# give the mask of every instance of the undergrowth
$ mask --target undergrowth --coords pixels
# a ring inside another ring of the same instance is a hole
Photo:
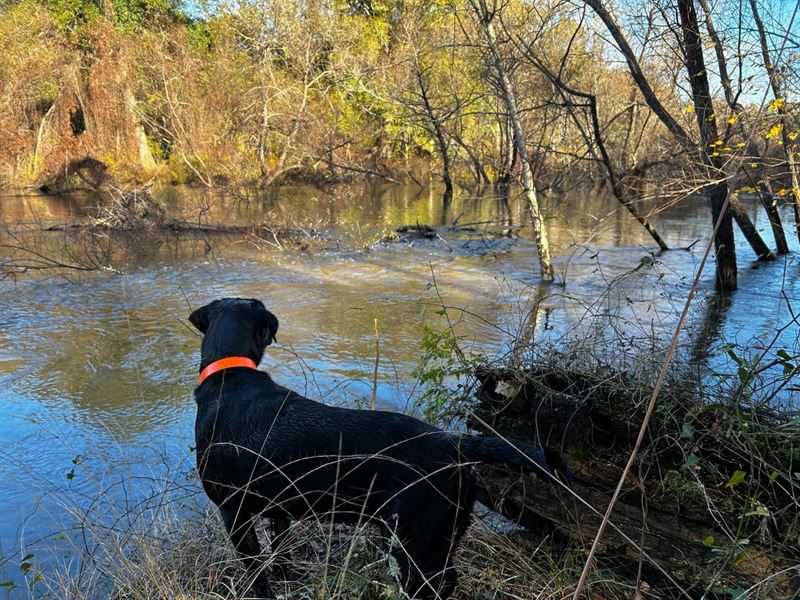
[[[641,587],[666,583],[657,571],[661,559],[682,587],[696,597],[729,599],[796,597],[800,592],[800,418],[797,319],[789,304],[785,323],[775,326],[771,339],[728,344],[708,338],[707,322],[714,320],[713,306],[697,309],[698,319],[681,339],[678,357],[670,367],[630,480],[622,492],[623,513],[694,529],[682,539],[683,548],[651,549],[650,576],[629,559],[623,574],[614,577],[615,585]],[[578,561],[588,549],[596,528],[576,526],[574,505],[584,491],[608,486],[609,492],[583,497],[602,515],[622,466],[627,460],[664,359],[665,346],[656,330],[589,308],[578,329],[535,340],[536,314],[543,310],[537,297],[522,322],[534,329],[510,341],[506,355],[491,361],[465,353],[452,323],[439,330],[426,329],[422,344],[424,356],[417,374],[428,386],[421,407],[427,418],[450,422],[455,418],[484,433],[501,434],[559,450],[579,474],[554,524],[569,540],[573,551],[559,557],[560,564]],[[636,557],[637,540],[660,539],[648,526],[626,530],[633,542],[609,547]],[[522,511],[550,517],[553,512],[529,503]],[[680,590],[667,584],[665,597],[679,597]]]

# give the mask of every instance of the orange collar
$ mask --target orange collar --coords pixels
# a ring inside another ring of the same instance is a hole
[[[256,365],[254,361],[248,358],[235,356],[221,359],[213,362],[203,369],[199,377],[198,386],[202,384],[209,376],[217,372],[228,368],[237,367],[246,367],[254,370],[256,369]]]

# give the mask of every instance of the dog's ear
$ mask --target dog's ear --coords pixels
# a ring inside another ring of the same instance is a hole
[[[192,312],[189,316],[189,320],[201,333],[205,334],[209,324],[209,316],[212,309],[218,304],[219,300],[216,300],[204,306],[203,306]]]
[[[273,313],[266,309],[263,303],[256,299],[251,299],[250,304],[256,319],[257,331],[263,342],[264,347],[268,346],[276,340],[276,336],[279,326],[279,322],[277,318]]]

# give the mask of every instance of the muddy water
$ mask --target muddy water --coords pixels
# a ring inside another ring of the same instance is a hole
[[[75,555],[76,530],[60,531],[76,522],[76,513],[99,523],[126,512],[140,514],[155,491],[171,485],[178,504],[202,501],[191,475],[194,407],[191,393],[196,380],[200,339],[185,319],[192,309],[219,296],[259,297],[281,320],[279,343],[268,351],[263,365],[279,381],[316,399],[345,405],[368,404],[372,396],[376,321],[381,334],[377,402],[388,409],[411,411],[421,392],[411,372],[420,364],[423,325],[439,330],[448,325],[440,309],[444,302],[466,349],[502,357],[536,297],[541,297],[534,337],[555,339],[578,334],[589,314],[609,316],[616,328],[598,334],[635,341],[654,336],[664,346],[698,264],[709,227],[708,209],[700,200],[659,212],[654,223],[671,246],[694,248],[652,256],[653,245],[631,218],[608,200],[591,194],[544,200],[559,286],[541,285],[526,222],[526,208],[519,198],[457,198],[445,205],[437,192],[400,187],[344,187],[333,190],[289,189],[270,195],[167,189],[159,195],[172,214],[191,222],[238,224],[280,222],[327,232],[323,246],[280,250],[273,239],[137,239],[115,263],[124,275],[100,272],[59,277],[38,276],[0,281],[0,581],[18,584],[9,597],[24,597],[37,569],[50,569]],[[720,349],[724,342],[769,343],[777,327],[790,321],[789,306],[800,307],[797,255],[762,265],[742,246],[741,290],[723,307],[724,319],[707,319],[700,309],[691,322],[704,354],[716,370],[728,369]],[[97,203],[91,195],[62,198],[0,196],[0,220],[14,228],[69,222]],[[485,237],[443,231],[441,240],[377,242],[400,224],[450,225],[456,223],[485,229]],[[786,328],[777,346],[797,352],[797,326]],[[751,214],[766,237],[767,221],[750,205]],[[713,276],[709,268],[702,285],[710,290]],[[52,233],[52,248],[59,247],[61,233]]]

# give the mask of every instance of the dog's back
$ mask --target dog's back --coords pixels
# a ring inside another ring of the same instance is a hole
[[[346,409],[328,406],[303,397],[274,383],[267,373],[237,369],[226,373],[216,384],[199,387],[196,392],[198,411],[196,426],[198,468],[208,495],[218,505],[234,503],[265,516],[288,516],[299,518],[313,514],[332,514],[337,521],[349,521],[389,513],[399,497],[411,493],[415,486],[448,488],[457,467],[457,449],[453,436],[417,419],[393,412]]]

